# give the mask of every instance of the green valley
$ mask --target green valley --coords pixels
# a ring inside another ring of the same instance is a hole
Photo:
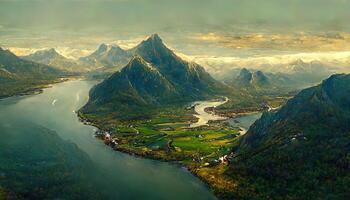
[[[211,185],[220,194],[220,188],[233,185],[233,182],[218,173],[217,169],[223,170],[227,168],[227,164],[232,156],[232,150],[239,144],[239,140],[244,133],[240,127],[228,122],[227,120],[209,121],[206,126],[192,127],[190,126],[197,121],[194,102],[200,100],[213,101],[221,99],[225,95],[229,101],[220,107],[208,107],[204,109],[208,113],[234,118],[265,111],[282,105],[291,95],[285,90],[267,89],[263,90],[253,90],[249,87],[230,86],[215,80],[200,66],[183,60],[166,47],[156,33],[131,50],[134,54],[130,61],[125,67],[97,85],[90,92],[89,102],[77,114],[84,123],[98,127],[99,129],[96,135],[115,150],[139,156],[167,161],[171,161],[180,163]],[[260,71],[257,75],[261,76],[258,84],[269,85]],[[267,93],[273,90],[273,93]]]

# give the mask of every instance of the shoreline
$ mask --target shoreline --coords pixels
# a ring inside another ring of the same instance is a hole
[[[229,159],[232,155],[232,151],[221,155],[213,160],[209,160],[203,161],[198,158],[185,155],[175,155],[171,153],[166,149],[160,150],[155,150],[134,146],[129,143],[124,143],[123,140],[118,137],[113,137],[113,132],[101,122],[91,119],[83,113],[79,111],[76,114],[81,122],[96,128],[95,137],[111,148],[115,151],[127,154],[139,158],[148,159],[175,164],[184,168],[206,185],[211,192],[219,199],[225,199],[226,195],[233,192],[235,187],[235,181],[231,179],[222,172],[229,164]],[[216,106],[209,106],[203,109],[208,114],[219,116],[226,119],[214,120],[215,121],[231,120],[246,116],[252,115],[267,111],[264,107],[253,107],[244,109],[232,110],[221,110],[217,112]],[[247,131],[247,129],[240,126],[236,126],[239,129],[237,137],[243,136]],[[195,107],[199,102],[194,102],[190,107],[185,107],[186,110],[192,109],[195,111]],[[199,120],[196,116],[196,112],[191,115]],[[211,124],[205,124],[199,127],[204,127]],[[223,100],[227,103],[227,98]],[[232,115],[224,115],[228,113]],[[195,121],[190,123],[196,123]]]
[[[79,111],[77,111],[76,114],[80,122],[86,125],[95,127],[97,129],[95,133],[94,137],[104,143],[105,145],[110,147],[114,151],[127,154],[138,158],[154,160],[155,161],[166,162],[173,165],[176,165],[183,168],[204,183],[207,188],[214,194],[217,199],[222,199],[222,193],[219,188],[217,188],[211,183],[210,179],[211,174],[207,177],[200,175],[200,168],[212,169],[218,166],[227,166],[227,163],[220,163],[215,166],[202,166],[194,164],[188,164],[184,163],[181,159],[175,159],[163,157],[156,152],[152,151],[148,151],[144,152],[140,149],[140,150],[136,149],[119,147],[111,142],[106,143],[105,136],[106,132],[108,134],[110,132],[99,125],[93,122],[88,119],[83,117]],[[215,177],[219,179],[221,177]],[[223,176],[222,179],[226,179]]]
[[[166,159],[162,157],[158,157],[151,153],[146,155],[136,150],[123,148],[115,148],[115,146],[110,144],[105,143],[104,139],[104,135],[100,134],[96,134],[96,132],[100,131],[105,132],[95,124],[80,117],[79,112],[76,112],[77,116],[80,122],[86,125],[95,127],[97,129],[94,136],[97,140],[99,140],[109,147],[114,151],[129,155],[137,158],[154,160],[155,161],[164,162],[168,163],[172,165],[175,165],[186,170],[186,172],[187,172],[199,179],[207,188],[209,190],[214,194],[217,199],[222,199],[216,194],[218,194],[215,190],[205,178],[199,175],[196,171],[198,168],[189,166],[182,163],[178,160]]]
[[[37,95],[43,93],[45,89],[50,88],[54,85],[52,84],[56,84],[73,80],[77,79],[78,78],[68,77],[63,77],[61,78],[56,79],[58,80],[54,80],[51,82],[46,83],[48,84],[39,85],[35,88],[33,88],[17,93],[12,95],[0,96],[0,101],[5,99],[10,98],[23,97],[31,95]]]
[[[208,181],[197,173],[196,174],[196,170],[200,168],[182,163],[180,159],[167,159],[161,156],[157,156],[157,152],[150,151],[145,153],[136,149],[120,148],[115,148],[110,144],[103,143],[115,151],[130,155],[131,156],[144,159],[148,159],[161,162],[166,162],[172,165],[177,166],[182,169],[199,179],[209,191],[213,193],[216,198],[220,199],[216,192],[215,193],[215,188],[210,185]],[[32,95],[42,94],[46,90],[44,89],[52,88],[55,84],[82,79],[81,77],[71,77],[69,78],[62,78],[46,84],[33,90],[29,92],[18,94],[13,95],[1,98],[0,97],[0,101],[8,98],[25,97]],[[86,118],[82,118],[79,114],[79,110],[75,112],[75,113],[79,121],[85,125],[91,126],[97,129],[95,133],[94,137],[99,140],[104,141],[103,137],[96,134],[97,131],[100,131],[104,129],[98,125],[93,123]]]
[[[106,143],[103,137],[105,136],[102,132],[109,132],[105,130],[104,130],[97,125],[85,118],[81,116],[79,110],[78,112],[77,110],[76,115],[78,117],[79,121],[85,125],[94,127],[97,129],[94,134],[94,137],[102,142],[107,146],[111,148],[114,151],[126,154],[137,158],[155,160],[153,161],[165,162],[185,169],[187,172],[196,177],[206,186],[208,190],[212,191],[216,198],[220,199],[220,198],[217,194],[214,187],[212,187],[206,179],[198,174],[196,170],[200,168],[193,167],[186,165],[180,161],[175,159],[166,159],[162,157],[158,157],[151,153],[146,155],[136,150],[124,148],[115,148],[116,145],[112,145],[111,143]],[[101,132],[102,134],[97,134],[97,132]]]

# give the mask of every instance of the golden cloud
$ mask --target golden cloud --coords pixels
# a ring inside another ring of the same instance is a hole
[[[191,38],[201,41],[220,44],[223,46],[231,48],[239,49],[243,48],[248,49],[264,49],[277,50],[300,51],[304,52],[311,51],[350,51],[350,33],[330,33],[312,34],[301,32],[300,33],[286,34],[273,34],[259,33],[237,34],[213,33],[201,34],[197,34]]]

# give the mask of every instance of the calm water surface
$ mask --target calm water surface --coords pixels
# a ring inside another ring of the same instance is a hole
[[[45,90],[42,94],[23,97],[16,97],[5,99],[0,101],[0,128],[3,127],[0,131],[0,135],[12,134],[16,131],[25,134],[35,130],[25,124],[35,124],[57,133],[58,136],[65,141],[73,143],[91,159],[96,168],[92,173],[96,175],[100,180],[96,182],[95,186],[96,190],[105,190],[110,199],[179,199],[183,200],[190,199],[215,199],[214,195],[208,189],[201,181],[179,166],[173,165],[166,163],[134,157],[114,151],[92,136],[96,128],[80,123],[74,111],[78,110],[88,100],[88,91],[96,83],[87,81],[70,81],[55,85],[51,88]],[[30,146],[32,142],[37,140],[23,140]],[[101,180],[106,184],[101,185]],[[45,153],[45,148],[41,150]],[[95,179],[90,181],[94,183]]]

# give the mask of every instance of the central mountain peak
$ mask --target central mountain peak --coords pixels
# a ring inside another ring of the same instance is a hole
[[[135,47],[135,49],[137,53],[145,51],[151,51],[161,53],[164,51],[170,51],[164,44],[162,40],[159,36],[158,34],[153,34],[145,40],[141,42],[138,46]]]
[[[162,39],[160,37],[157,33],[153,34],[147,39],[147,41],[151,41],[155,43],[162,43]]]
[[[166,106],[176,104],[183,104],[197,100],[209,98],[217,95],[221,89],[226,89],[225,86],[215,80],[200,66],[194,63],[190,63],[180,58],[176,54],[163,44],[162,40],[157,34],[153,34],[148,38],[132,49],[126,51],[128,56],[128,62],[121,70],[116,72],[110,77],[93,88],[90,94],[90,100],[82,109],[84,113],[95,112],[99,112],[105,109],[109,109],[109,106],[113,105],[113,111],[120,117],[132,111],[138,111],[135,116],[139,114],[144,115],[141,111],[156,106]]]
[[[177,67],[184,66],[184,62],[171,50],[164,44],[162,40],[159,36],[158,34],[153,34],[148,38],[140,43],[139,45],[129,51],[131,51],[133,55],[134,54],[140,55],[143,59],[149,63],[151,63],[155,66],[162,71],[165,70],[169,71],[173,70],[174,67]]]

